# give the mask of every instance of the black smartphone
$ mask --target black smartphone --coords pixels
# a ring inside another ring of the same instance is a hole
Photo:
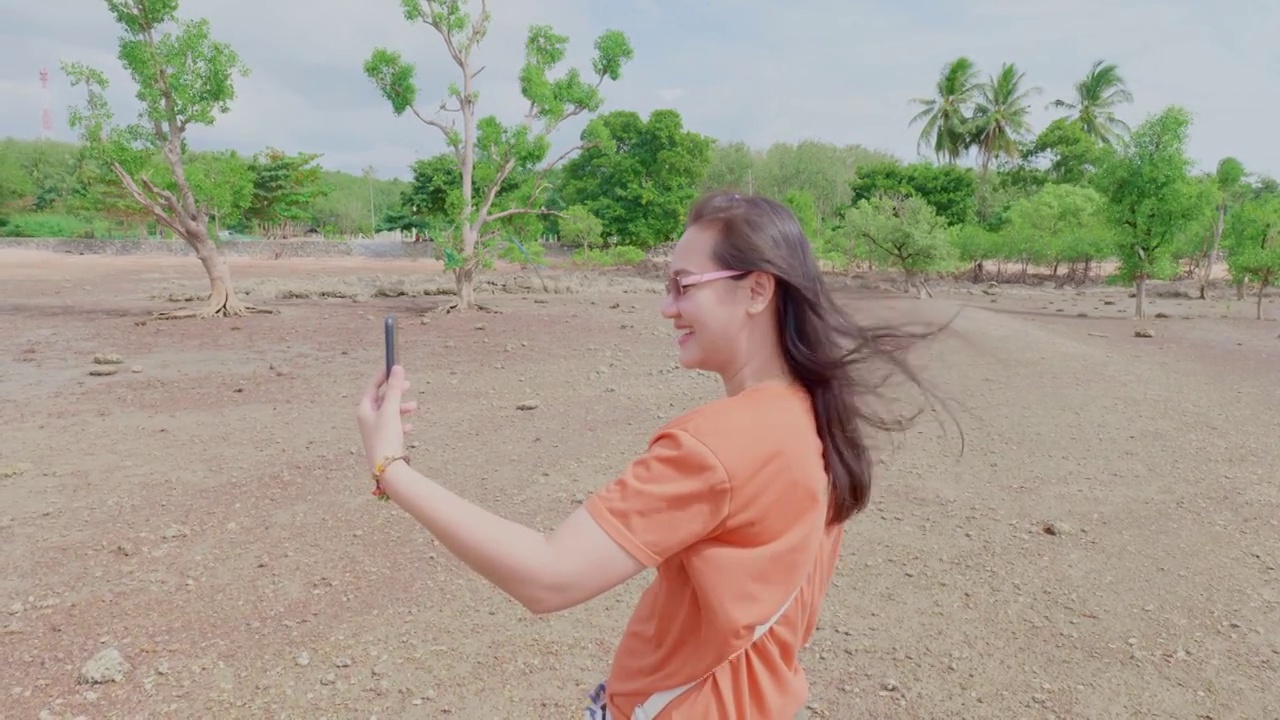
[[[392,368],[397,364],[397,350],[396,327],[395,319],[394,315],[387,315],[384,320],[386,370],[388,379]]]

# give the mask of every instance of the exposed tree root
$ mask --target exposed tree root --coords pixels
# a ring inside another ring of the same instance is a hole
[[[470,312],[480,312],[492,314],[502,314],[501,310],[485,305],[479,303],[475,303],[469,308],[464,308],[459,301],[455,300],[451,302],[435,308],[434,312],[442,314],[464,314]]]
[[[263,308],[241,301],[234,297],[223,296],[220,301],[207,303],[202,309],[187,309],[157,312],[152,315],[152,319],[157,320],[188,319],[188,318],[205,319],[220,317],[242,317],[252,314],[276,314],[276,310],[269,308]]]

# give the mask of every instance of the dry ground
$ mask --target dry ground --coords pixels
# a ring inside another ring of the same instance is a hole
[[[519,521],[549,529],[638,451],[662,420],[719,393],[715,380],[674,370],[672,335],[640,281],[600,282],[587,294],[495,294],[501,315],[418,317],[440,297],[274,300],[262,295],[293,287],[350,288],[352,276],[410,277],[401,288],[436,277],[424,261],[232,261],[235,277],[282,313],[236,320],[135,323],[166,303],[152,296],[203,289],[198,264],[190,259],[76,257],[0,251],[0,717],[573,718],[600,675],[644,577],[572,612],[535,619],[460,565],[400,511],[371,499],[352,419],[356,395],[381,360],[380,315],[391,310],[402,316],[402,354],[424,407],[414,460],[471,499]],[[1280,718],[1280,324],[1253,321],[1251,304],[1156,298],[1152,339],[1135,338],[1124,291],[1056,292],[1010,289],[996,299],[971,291],[920,301],[843,293],[861,313],[946,317],[961,307],[954,334],[920,355],[931,381],[954,400],[967,445],[927,421],[887,450],[872,508],[850,524],[842,566],[806,657],[815,715],[834,718]],[[121,682],[81,685],[76,677],[91,656],[116,647],[131,667]],[[123,355],[120,375],[88,377],[95,352]]]

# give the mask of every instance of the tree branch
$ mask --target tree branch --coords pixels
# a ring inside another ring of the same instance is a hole
[[[491,222],[508,217],[525,214],[550,215],[561,217],[566,217],[563,213],[553,210],[541,208],[536,208],[524,207],[522,208],[514,208],[502,211],[486,218],[486,223]]]
[[[543,191],[550,186],[545,181],[548,173],[575,152],[581,151],[598,145],[600,143],[592,142],[584,142],[567,150],[541,169],[534,182],[534,186],[529,201],[531,205]]]
[[[158,222],[181,236],[183,232],[175,218],[170,216],[162,207],[140,189],[132,177],[117,163],[113,163],[112,168],[115,173],[131,196],[140,204],[149,211]],[[168,194],[167,202],[173,199],[172,195]],[[144,182],[151,187],[151,183],[144,178]]]
[[[441,36],[448,51],[451,57],[458,66],[465,71],[467,70],[467,61],[458,50],[452,38],[447,31],[431,19],[424,17],[423,22],[433,28]],[[434,3],[428,2],[428,6],[434,6]]]
[[[481,9],[477,16],[473,21],[470,34],[466,43],[466,56],[468,60],[471,51],[479,41],[481,35],[485,30],[488,23],[488,0],[481,0]],[[472,79],[484,69],[483,66],[470,75]]]
[[[148,192],[162,199],[165,205],[174,216],[178,218],[182,218],[182,209],[177,198],[170,192],[154,185],[147,176],[140,176],[139,180]]]
[[[476,229],[482,227],[488,220],[487,214],[493,203],[503,183],[515,167],[515,159],[509,157],[510,147],[505,152],[504,162],[496,177],[489,187],[481,203],[477,216]]]
[[[439,129],[445,138],[448,145],[451,139],[451,133],[455,128],[451,125],[447,125],[443,122],[434,118],[430,118],[422,114],[415,105],[410,105],[409,108],[418,119],[425,124]],[[460,149],[450,145],[450,149],[454,152],[455,156],[461,161],[461,154]],[[442,108],[444,103],[442,101]]]

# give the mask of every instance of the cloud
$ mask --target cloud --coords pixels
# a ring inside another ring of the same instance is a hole
[[[475,59],[487,69],[478,81],[481,112],[514,121],[524,109],[515,80],[529,23],[548,23],[571,38],[569,62],[586,69],[595,36],[608,27],[626,30],[637,52],[621,81],[605,85],[606,109],[630,109],[645,114],[661,106],[678,108],[692,130],[760,146],[811,137],[887,150],[907,159],[915,156],[918,128],[909,128],[910,98],[928,95],[944,62],[965,53],[991,74],[1005,61],[1014,61],[1043,92],[1034,100],[1034,125],[1040,128],[1055,116],[1043,106],[1056,97],[1065,97],[1096,58],[1118,62],[1137,99],[1122,115],[1132,125],[1173,102],[1194,112],[1191,154],[1207,169],[1225,155],[1236,155],[1252,170],[1280,176],[1280,146],[1266,141],[1280,98],[1263,90],[1280,71],[1280,51],[1268,35],[1280,22],[1280,5],[1141,0],[1121,5],[1094,0],[915,0],[794,0],[790,3],[648,0],[602,3],[585,0],[492,0],[493,27]],[[431,111],[458,73],[433,30],[404,22],[398,0],[183,0],[183,16],[209,18],[215,35],[235,47],[253,72],[237,83],[238,98],[232,112],[212,127],[193,130],[192,143],[254,152],[267,146],[324,153],[324,164],[355,172],[370,164],[383,176],[405,175],[412,160],[443,150],[440,134],[409,116],[396,118],[362,72],[361,65],[375,46],[395,48],[417,63],[423,109]],[[58,137],[71,138],[65,126],[66,106],[78,101],[57,69],[60,60],[82,60],[109,73],[117,116],[134,114],[133,87],[115,57],[117,31],[102,0],[0,1],[0,135],[32,137],[39,135],[39,66],[50,66],[52,105]],[[559,147],[574,142],[583,122],[564,127],[555,138]]]

